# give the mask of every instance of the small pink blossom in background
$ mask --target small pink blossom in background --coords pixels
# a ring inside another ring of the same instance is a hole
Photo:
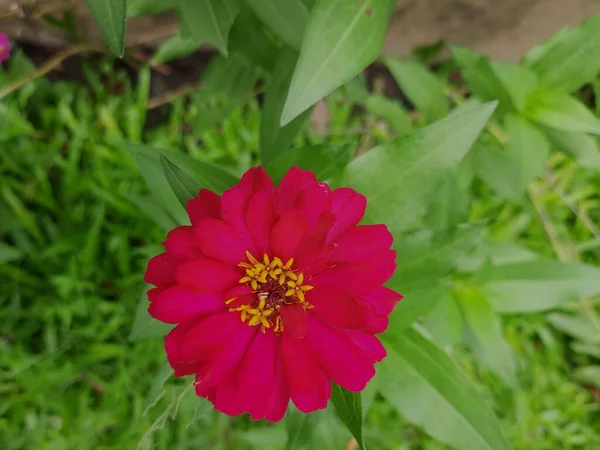
[[[2,33],[0,33],[0,63],[4,62],[10,58],[11,46],[10,42],[6,34]]]
[[[192,225],[178,227],[170,231],[164,244],[167,251],[150,260],[144,280],[157,287],[149,291],[149,313],[158,320],[178,325],[167,336],[165,344],[167,357],[177,377],[194,374],[197,395],[209,399],[216,409],[232,416],[248,412],[254,420],[281,421],[290,400],[304,413],[325,408],[330,398],[332,381],[351,391],[361,391],[375,374],[374,364],[386,357],[386,351],[376,336],[387,328],[389,314],[403,296],[383,286],[396,269],[396,252],[391,250],[392,236],[384,225],[358,225],[364,214],[367,202],[366,198],[350,188],[333,189],[316,179],[312,172],[292,167],[276,188],[262,166],[249,169],[239,183],[221,196],[204,189],[186,205]]]

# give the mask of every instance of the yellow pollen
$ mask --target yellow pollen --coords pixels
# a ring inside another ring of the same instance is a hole
[[[246,251],[246,261],[242,261],[238,265],[244,272],[244,276],[239,279],[239,283],[249,287],[253,290],[256,297],[247,304],[228,309],[232,312],[239,312],[241,321],[250,326],[260,326],[261,332],[265,333],[270,329],[277,333],[283,332],[284,326],[280,313],[282,306],[298,304],[307,310],[313,307],[306,299],[305,292],[310,290],[314,287],[304,284],[304,275],[293,268],[294,259],[290,258],[284,263],[282,259],[276,256],[270,258],[268,254],[263,254],[261,260],[254,257],[251,252]],[[239,297],[234,297],[226,300],[226,304],[230,304]]]

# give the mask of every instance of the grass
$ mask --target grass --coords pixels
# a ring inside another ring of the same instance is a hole
[[[169,381],[163,390],[161,381],[167,378],[161,340],[128,340],[142,286],[141,280],[147,259],[158,252],[165,232],[130,200],[145,193],[145,185],[130,155],[118,143],[120,139],[150,142],[158,146],[181,148],[196,158],[220,161],[239,161],[238,172],[251,163],[249,153],[258,151],[259,107],[253,102],[235,110],[218,130],[189,131],[188,124],[198,112],[180,98],[171,104],[158,126],[145,130],[148,78],[143,71],[135,88],[126,73],[114,70],[109,62],[101,62],[86,68],[88,84],[40,79],[21,88],[0,105],[0,218],[0,311],[0,440],[4,449],[79,449],[186,448],[284,448],[285,425],[251,424],[247,418],[230,418],[214,413],[207,402],[185,394],[183,384]],[[455,358],[468,373],[485,387],[516,449],[590,449],[600,445],[598,391],[580,384],[573,375],[573,365],[590,363],[592,357],[573,353],[570,336],[553,329],[541,315],[505,319],[504,332],[517,356],[520,372],[520,388],[513,390],[474,363],[468,352],[459,347]],[[540,200],[560,244],[548,240],[547,229],[529,205],[507,205],[482,186],[472,209],[473,218],[499,217],[489,228],[490,235],[519,243],[548,257],[556,257],[557,244],[593,263],[600,261],[598,238],[575,214],[563,197],[568,196],[582,213],[597,219],[600,207],[598,174],[580,168],[563,156],[555,156],[549,163],[562,195],[539,180]],[[376,401],[369,414],[365,433],[375,448],[406,449],[445,449],[397,415],[386,403]],[[373,117],[353,117],[352,107],[339,96],[329,100],[332,117],[328,136],[299,138],[309,142],[342,140],[347,130],[366,129],[374,143],[390,136]],[[343,448],[350,436],[328,410],[308,418],[314,426],[313,448]]]

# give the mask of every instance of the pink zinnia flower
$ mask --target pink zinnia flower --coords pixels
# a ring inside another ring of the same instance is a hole
[[[9,59],[10,58],[11,48],[10,42],[6,34],[2,33],[0,33],[0,63]]]
[[[168,359],[177,377],[195,374],[196,394],[210,400],[216,409],[230,415],[249,412],[253,419],[281,420],[291,399],[303,413],[325,408],[331,394],[331,380],[350,391],[361,391],[375,374],[374,364],[386,357],[386,351],[375,335],[387,329],[389,313],[403,296],[383,286],[396,269],[395,252],[390,249],[392,237],[385,225],[358,225],[365,212],[366,198],[350,188],[330,189],[328,185],[317,181],[312,172],[291,168],[276,189],[264,169],[259,167],[248,170],[239,183],[221,196],[204,189],[187,206],[192,225],[179,227],[169,232],[164,245],[167,251],[149,260],[145,280],[157,287],[148,291],[150,315],[161,321],[178,325],[168,334],[165,344]]]

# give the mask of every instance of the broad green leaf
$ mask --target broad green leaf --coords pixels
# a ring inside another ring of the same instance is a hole
[[[362,438],[362,413],[361,396],[360,392],[351,392],[341,387],[334,383],[332,383],[331,401],[335,407],[341,419],[357,441],[361,448],[365,449]]]
[[[477,360],[511,386],[516,386],[516,364],[512,350],[502,334],[501,324],[492,307],[485,297],[475,289],[462,289],[457,296],[465,321],[466,329],[466,343],[472,350]]]
[[[153,196],[161,206],[176,223],[181,224],[188,223],[188,219],[184,209],[173,192],[164,174],[160,160],[160,151],[140,144],[128,143],[124,143],[125,147],[133,157],[139,168],[148,188]]]
[[[516,110],[522,112],[525,108],[529,96],[536,90],[539,85],[539,81],[535,73],[519,65],[492,61],[490,64],[492,71],[500,82],[512,104]]]
[[[146,290],[144,290],[138,305],[132,328],[129,337],[129,339],[133,341],[150,338],[163,337],[174,327],[168,324],[163,323],[155,319],[149,315],[148,310],[149,301],[147,297]]]
[[[375,94],[366,96],[364,105],[368,113],[373,115],[378,118],[385,120],[390,126],[392,130],[400,135],[406,135],[411,133],[414,129],[412,120],[401,104],[397,101],[386,97],[382,95]]]
[[[438,347],[414,330],[408,329],[401,333],[385,333],[384,338],[388,352],[388,357],[378,365],[379,376],[382,378],[380,392],[400,413],[410,421],[424,428],[427,433],[442,442],[459,449],[480,449],[499,450],[510,449],[497,419],[479,391],[474,385]]]
[[[426,329],[431,335],[433,341],[439,346],[443,347],[456,345],[462,339],[465,324],[458,304],[454,296],[449,295],[441,301],[437,303],[434,307],[423,319],[423,324]]]
[[[285,445],[285,450],[300,450],[304,448],[310,440],[312,434],[311,432],[314,426],[314,419],[313,415],[300,412],[295,407],[289,407],[284,422],[286,426],[287,436],[287,441]]]
[[[552,47],[559,44],[563,40],[568,38],[572,28],[568,26],[564,26],[544,40],[530,49],[527,52],[519,63],[525,67],[531,67],[537,63],[548,51]]]
[[[425,220],[432,229],[442,231],[451,229],[455,227],[466,220],[470,200],[468,192],[460,187],[456,178],[453,173],[448,173],[445,177],[434,196]]]
[[[549,310],[565,303],[600,293],[600,268],[576,262],[563,262],[548,260],[535,260],[526,262],[485,267],[474,279],[491,303],[496,311],[503,313],[523,313]]]
[[[164,362],[161,366],[157,371],[154,377],[149,391],[146,397],[144,415],[153,407],[154,407],[163,396],[165,392],[163,387],[166,382],[173,374],[173,370],[168,362]]]
[[[565,152],[571,155],[579,165],[585,168],[590,169],[600,170],[600,151],[596,139],[584,133],[580,133],[563,131],[548,127],[541,126],[543,131],[548,139],[551,145],[557,150]]]
[[[107,43],[111,49],[118,57],[122,57],[124,52],[125,26],[127,11],[127,0],[84,0],[91,12],[94,19]]]
[[[532,120],[549,127],[564,131],[600,134],[600,120],[580,102],[566,94],[556,92],[538,91],[532,95],[526,108],[525,115]]]
[[[570,30],[562,29],[554,36],[540,49],[534,50],[538,54],[529,54],[525,59],[525,63],[540,76],[542,83],[549,89],[567,93],[574,92],[593,79],[600,71],[600,15],[596,15],[587,21]]]
[[[231,27],[239,10],[239,0],[179,0],[182,38],[192,37],[198,44],[207,43],[213,44],[224,56],[228,56],[228,36]]]
[[[543,134],[526,120],[519,116],[513,115],[509,115],[505,117],[504,124],[505,133],[508,140],[506,150],[506,154],[510,159],[514,167],[510,177],[513,187],[513,192],[518,196],[522,195],[526,190],[529,183],[543,171],[549,154],[549,145]]]
[[[415,288],[405,291],[401,291],[404,297],[396,306],[389,320],[389,327],[397,331],[407,328],[420,318],[426,316],[437,307],[438,303],[450,301],[449,297],[450,287],[450,283],[438,282],[433,281],[430,286]]]
[[[483,139],[475,144],[473,151],[475,163],[474,168],[476,176],[482,180],[487,184],[500,196],[506,199],[516,201],[520,200],[523,194],[523,190],[516,190],[513,180],[515,175],[516,167],[516,162],[501,148],[499,144],[488,139]]]
[[[576,315],[571,315],[564,313],[552,313],[547,316],[548,321],[557,329],[574,338],[589,343],[600,344],[600,328],[596,327],[595,325],[588,316],[582,314]]]
[[[581,354],[590,355],[600,359],[600,346],[596,344],[590,344],[577,342],[573,342],[571,346],[573,350],[577,353]]]
[[[600,388],[600,365],[590,365],[576,368],[574,372],[574,376],[583,383],[591,385]]]
[[[483,101],[497,100],[499,102],[498,111],[500,112],[508,110],[512,107],[512,102],[501,81],[492,69],[488,58],[464,47],[451,47],[452,56],[459,67],[461,75],[467,83],[470,90],[478,98]]]
[[[237,177],[224,168],[218,165],[193,159],[188,155],[180,152],[170,151],[165,153],[167,157],[192,179],[197,181],[202,187],[213,191],[220,195],[226,190],[230,188],[240,180]]]
[[[387,22],[395,4],[395,0],[365,0],[360,2],[344,0],[318,0],[313,8],[303,39],[298,63],[296,67],[281,118],[281,124],[285,125],[311,106],[343,84],[349,81],[375,60],[383,43]]]
[[[273,82],[267,91],[261,116],[260,137],[259,146],[261,154],[262,163],[267,165],[282,152],[288,150],[294,139],[310,115],[310,109],[301,114],[284,126],[280,126],[280,118],[298,55],[293,50],[284,50],[280,55],[273,76]]]
[[[198,195],[201,188],[199,184],[186,173],[178,167],[162,152],[160,155],[160,161],[166,178],[171,188],[184,208],[187,208],[187,202]]]
[[[171,0],[127,0],[127,17],[129,18],[145,14],[158,14],[173,8],[176,6],[176,3]]]
[[[166,232],[180,225],[169,214],[154,197],[148,195],[148,196],[139,195],[134,193],[128,193],[124,196],[141,210],[150,219]]]
[[[24,254],[22,250],[8,245],[4,243],[0,242],[0,264],[4,264],[12,261],[20,259]]]
[[[367,213],[368,220],[375,223],[386,223],[394,234],[413,226],[445,175],[461,161],[473,143],[494,109],[496,104],[492,103],[468,109],[417,131],[410,137],[397,139],[367,152],[352,162],[346,170],[345,184],[351,186],[366,196],[369,202]]]
[[[254,12],[281,40],[294,49],[299,50],[302,42],[302,37],[310,15],[310,10],[303,0],[246,0],[246,3],[251,7]]]
[[[480,268],[487,263],[494,265],[500,265],[504,264],[528,261],[538,259],[538,255],[530,250],[517,244],[510,242],[503,242],[487,240],[483,242],[470,252],[458,253],[455,263],[458,269],[463,272],[473,272]]]
[[[448,112],[448,99],[445,94],[443,83],[425,67],[416,61],[411,60],[391,59],[387,59],[386,64],[392,75],[404,93],[416,108],[423,113],[428,122],[430,122],[444,118]]]
[[[354,147],[352,144],[340,144],[336,145],[326,144],[322,144],[287,150],[280,152],[278,156],[269,163],[265,168],[277,184],[292,166],[297,166],[303,169],[313,171],[318,180],[328,181],[335,180],[340,176],[349,160]]]
[[[157,50],[152,59],[154,64],[161,64],[190,55],[199,48],[201,44],[199,44],[192,38],[183,38],[180,33],[177,33],[161,45]]]
[[[260,22],[248,8],[242,8],[235,20],[229,35],[229,51],[232,55],[236,53],[242,55],[248,60],[268,73],[272,73],[274,69],[280,50],[266,30],[262,27]]]

